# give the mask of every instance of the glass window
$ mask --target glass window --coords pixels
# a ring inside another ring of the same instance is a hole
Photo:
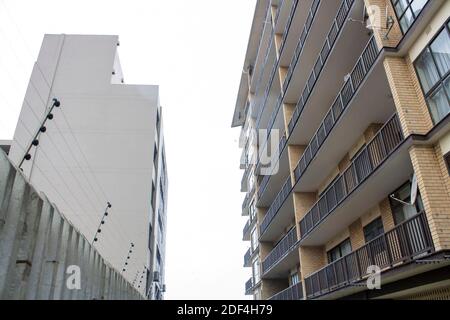
[[[425,50],[416,61],[416,69],[423,89],[426,93],[430,91],[433,87],[439,80],[439,74],[437,69],[433,61],[433,58],[429,48],[426,48]]]
[[[446,163],[449,174],[450,176],[450,152],[448,153],[444,156],[445,163]]]
[[[256,227],[252,230],[251,235],[251,242],[252,252],[256,250],[258,247],[258,232]]]
[[[433,42],[430,46],[431,51],[441,76],[445,76],[450,69],[450,39],[449,32],[445,29],[443,29],[436,39]]]
[[[292,286],[298,283],[299,283],[299,276],[297,272],[293,274],[291,274],[290,279],[290,285]]]
[[[384,230],[382,221],[381,217],[379,217],[367,225],[363,228],[366,243],[371,241],[384,233]]]
[[[407,31],[417,18],[421,12],[423,8],[428,2],[430,0],[392,0],[397,17],[400,22],[400,26],[404,34]]]
[[[327,256],[328,254],[328,262],[331,263],[339,259],[352,252],[352,248],[351,246],[350,239],[347,239],[337,246],[329,251],[328,250]]]
[[[445,117],[450,111],[449,101],[448,100],[447,95],[443,86],[440,86],[433,92],[427,100],[430,110],[433,119],[436,124]],[[446,82],[448,87],[449,78]]]
[[[423,211],[423,206],[421,198],[419,193],[418,193],[415,205],[408,205],[411,201],[410,194],[411,196],[411,182],[409,181],[393,193],[394,200],[391,196],[390,201],[391,207],[394,217],[395,223],[399,224],[413,217],[419,213]]]
[[[450,39],[450,32],[447,25],[444,27],[435,39],[424,50],[414,63],[416,70],[418,76],[434,123],[438,123],[450,113]]]
[[[255,259],[252,266],[253,272],[253,278],[254,284],[258,284],[260,281],[260,266],[258,258],[256,259]]]

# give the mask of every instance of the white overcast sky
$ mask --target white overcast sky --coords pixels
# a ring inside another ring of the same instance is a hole
[[[230,128],[239,82],[256,0],[116,0],[0,0],[0,139],[12,139],[31,71],[45,33],[88,34],[119,34],[121,44],[119,52],[126,83],[160,85],[161,101],[163,109],[169,181],[168,227],[166,269],[167,299],[244,299],[244,283],[250,276],[250,270],[243,268],[243,257],[248,245],[241,241],[245,219],[240,215],[243,196],[239,191],[242,173],[239,169],[240,151],[237,140],[240,130]]]

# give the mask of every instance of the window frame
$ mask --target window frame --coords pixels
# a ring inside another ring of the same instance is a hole
[[[434,125],[438,124],[450,114],[450,112],[441,120],[437,121],[433,118],[428,99],[438,92],[438,90],[441,86],[449,104],[450,104],[450,95],[446,91],[444,85],[446,81],[450,81],[450,70],[447,71],[446,74],[442,75],[432,51],[431,46],[434,42],[445,29],[450,37],[450,18],[448,18],[444,24],[444,25],[440,27],[436,33],[430,40],[413,62],[413,66],[418,80],[421,88],[422,93],[425,99],[429,113]],[[431,58],[439,76],[439,80],[426,92],[423,84],[418,72],[417,63],[419,59],[428,49],[431,54]]]
[[[367,243],[375,239],[384,233],[385,233],[385,231],[383,221],[381,216],[378,216],[378,217],[374,219],[363,227],[363,231],[365,242],[366,243]],[[367,233],[368,228],[373,226],[376,223],[381,223],[382,232],[375,237],[373,238],[368,240]]]
[[[391,0],[391,4],[399,25],[400,30],[402,33],[402,35],[405,35],[411,28],[417,19],[421,14],[430,1],[428,0],[427,1],[427,3],[423,6],[418,15],[415,14],[413,9],[412,8],[412,4],[417,0],[412,0],[409,2],[410,0],[407,0],[408,3],[405,9],[400,16],[397,12],[396,8],[396,4],[402,0]],[[411,25],[409,25],[407,29],[403,30],[401,23],[401,19],[404,17],[407,12],[411,13],[413,17],[413,21]]]
[[[348,237],[337,245],[335,246],[331,249],[327,251],[327,254],[328,264],[334,263],[336,261],[344,257],[346,255],[342,255],[342,246],[347,243],[350,245],[350,252],[354,251],[353,250],[353,249],[350,238]],[[341,257],[335,260],[332,260],[331,257],[331,252],[336,251],[334,250],[339,249],[339,253],[341,256]]]
[[[444,160],[445,163],[448,171],[449,177],[450,175],[450,151],[448,152],[443,156]]]

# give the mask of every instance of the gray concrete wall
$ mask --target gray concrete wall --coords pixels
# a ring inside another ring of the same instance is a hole
[[[97,251],[64,217],[55,206],[42,194],[38,194],[21,173],[11,163],[4,152],[0,149],[0,299],[43,299],[47,300],[90,299],[142,299],[140,293],[119,273],[108,264]],[[80,289],[72,289],[66,284],[80,274]],[[79,273],[71,273],[70,266],[79,266]]]

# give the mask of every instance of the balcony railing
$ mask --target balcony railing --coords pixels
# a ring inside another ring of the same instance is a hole
[[[334,46],[340,32],[344,26],[355,0],[343,0],[341,5],[331,27],[324,44],[312,71],[304,88],[301,96],[298,102],[288,126],[289,134],[291,134],[295,125],[301,114],[309,98],[315,84],[320,75],[332,49]],[[286,81],[290,82],[290,78],[286,77]],[[283,85],[288,87],[289,83]]]
[[[245,284],[245,294],[248,295],[252,295],[253,293],[253,286],[254,286],[253,282],[253,278],[250,278]]]
[[[301,52],[302,52],[303,46],[311,27],[321,0],[314,0],[309,10],[308,17],[304,25],[302,36],[298,43],[287,74],[283,84],[283,90],[280,92],[268,123],[267,138],[264,143],[263,149],[265,145],[272,129],[284,99],[284,95],[287,89],[288,84],[292,75],[293,70]],[[280,55],[281,55],[287,36],[288,30],[290,27],[298,2],[299,1],[294,1],[291,10],[288,22],[286,26],[286,30],[284,32],[280,47]],[[279,60],[274,66],[269,83],[268,83],[260,112],[261,114],[266,105],[271,86],[279,64]],[[257,128],[260,128],[260,117],[258,117]]]
[[[308,298],[310,298],[328,293],[336,289],[341,288],[359,281],[368,276],[368,267],[375,265],[384,270],[391,268],[395,265],[408,262],[418,258],[423,255],[434,251],[433,243],[425,214],[421,213],[397,226],[392,230],[376,238],[357,250],[330,264],[305,279],[306,293]]]
[[[245,236],[249,233],[254,224],[254,223],[256,220],[256,218],[252,220],[251,221],[251,217],[250,216],[246,223],[243,229],[243,238],[247,238]]]
[[[309,144],[301,158],[294,172],[296,181],[297,182],[303,174],[332,130],[344,111],[348,106],[351,99],[374,64],[380,52],[378,48],[374,37],[372,37],[368,43],[350,75],[325,117]]]
[[[260,127],[260,123],[262,116],[262,114],[266,106],[271,87],[272,87],[273,81],[275,77],[280,61],[278,60],[273,64],[268,83],[266,87],[260,109],[257,117],[256,126],[258,130]],[[298,4],[298,0],[294,0],[292,4],[288,19],[282,38],[279,51],[280,56],[283,51],[285,42],[286,42],[288,32],[292,23],[292,20],[296,10]],[[275,40],[275,31],[273,30],[269,49],[266,54],[264,61],[264,66],[263,70],[266,68],[270,50]],[[259,91],[259,87],[262,81],[263,72],[258,80],[258,84],[256,88],[257,93]]]
[[[266,231],[268,227],[275,217],[281,207],[290,193],[292,189],[292,185],[291,178],[289,175],[286,181],[267,212],[260,226],[260,231],[261,235]]]
[[[404,139],[404,137],[397,114],[394,114],[388,122],[383,126],[372,140],[366,145],[346,170],[327,190],[300,222],[300,227],[301,237],[303,238],[317,226],[342,202],[346,199],[348,195],[362,183],[373,172],[380,166],[401,143]]]
[[[265,191],[272,175],[271,173],[270,175],[266,175],[262,178],[259,189],[258,190],[258,198],[261,198]],[[278,150],[278,154],[276,155],[278,159],[273,159],[270,161],[279,161],[279,159],[285,146],[287,144],[287,140],[286,133],[284,133],[279,142]]]
[[[282,291],[268,299],[269,300],[273,301],[298,300],[303,300],[303,292],[302,283],[300,282]]]
[[[275,247],[268,255],[262,263],[262,273],[264,274],[277,264],[277,263],[281,261],[284,256],[294,247],[297,242],[297,230],[294,226],[286,235]]]
[[[309,11],[307,19],[304,25],[298,42],[288,69],[288,71],[284,80],[283,87],[283,92],[286,92],[287,89],[295,68],[302,52],[310,30],[319,6],[321,0],[314,0]]]
[[[344,25],[350,11],[355,1],[353,0],[343,0],[326,39],[319,56],[316,62],[309,78],[309,84],[307,84],[309,93],[312,92],[313,87],[323,69],[323,68],[336,41],[338,36]],[[277,100],[277,104],[270,119],[268,128],[268,133],[269,135],[284,98],[284,92],[286,92],[290,82],[294,68],[288,68],[292,71],[287,75],[283,85],[284,90],[282,90]],[[258,192],[260,199],[270,178],[270,176],[266,176],[263,180],[260,189]],[[296,109],[298,116],[296,119],[292,118],[289,124],[289,133],[291,133],[295,124],[295,122],[298,118],[301,112],[297,107]],[[280,141],[280,155],[287,141],[287,133],[285,132],[283,137]],[[309,96],[301,96],[299,103],[305,105]],[[314,79],[314,84],[310,79]],[[267,143],[266,139],[263,146]]]
[[[245,267],[249,266],[252,254],[252,251],[250,247],[245,254],[244,259],[244,267]]]

